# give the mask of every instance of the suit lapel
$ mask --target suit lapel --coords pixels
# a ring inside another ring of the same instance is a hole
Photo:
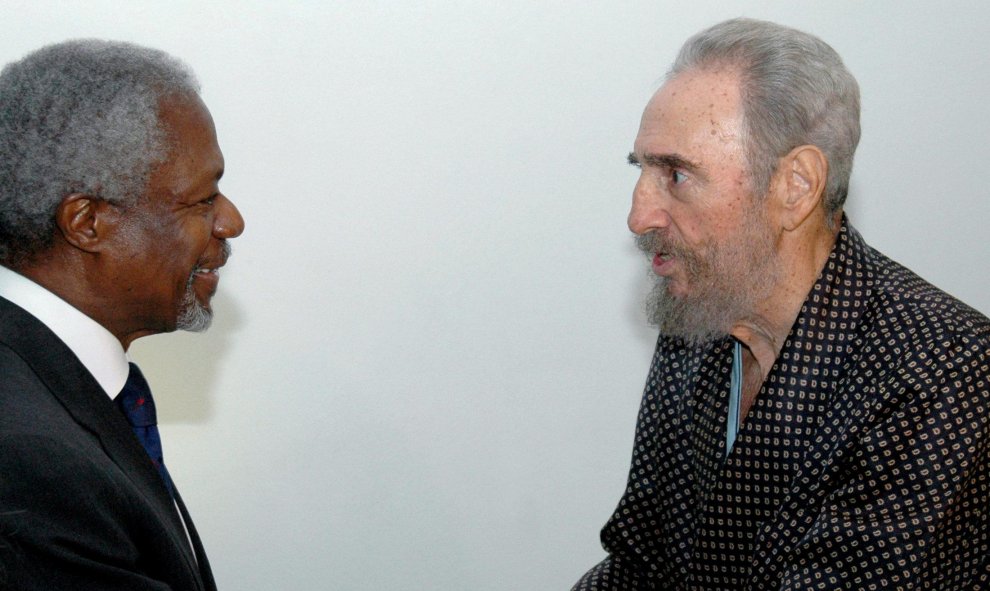
[[[216,586],[205,550],[189,513],[177,489],[175,501],[186,527],[186,530],[194,548],[195,555],[206,591],[215,591]]]
[[[192,573],[198,571],[178,513],[160,478],[124,417],[119,413],[110,398],[65,344],[41,322],[0,296],[0,325],[11,328],[0,333],[0,340],[21,356],[79,425],[91,432],[98,438],[106,454],[134,484],[155,510],[175,546],[180,548]]]

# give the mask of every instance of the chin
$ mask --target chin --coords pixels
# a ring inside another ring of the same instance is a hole
[[[213,312],[210,306],[202,304],[194,300],[191,302],[185,301],[180,312],[177,317],[176,322],[176,329],[191,332],[204,332],[210,327],[213,317]]]
[[[667,279],[665,286],[665,292],[668,297],[675,299],[683,299],[691,296],[690,286],[685,283],[685,282],[677,280],[671,280]]]
[[[204,332],[209,329],[212,323],[212,314],[206,314],[190,318],[184,316],[179,318],[176,326],[177,330],[180,330],[188,332]]]

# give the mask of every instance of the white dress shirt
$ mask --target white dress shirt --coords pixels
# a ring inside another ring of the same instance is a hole
[[[129,369],[127,356],[119,340],[101,325],[56,295],[29,279],[0,265],[0,295],[26,311],[47,326],[75,355],[83,365],[93,376],[110,398],[117,396],[127,380]]]

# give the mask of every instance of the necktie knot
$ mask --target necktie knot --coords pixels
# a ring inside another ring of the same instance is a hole
[[[126,382],[121,392],[115,400],[118,406],[133,427],[149,427],[157,424],[157,416],[149,385],[138,367],[133,363],[129,363],[130,371]]]

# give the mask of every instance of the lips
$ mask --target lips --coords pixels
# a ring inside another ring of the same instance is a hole
[[[652,261],[652,270],[658,275],[663,276],[669,273],[673,264],[674,258],[672,254],[665,252],[658,252],[654,254]]]
[[[676,267],[686,265],[687,270],[692,267],[692,257],[690,251],[682,246],[677,240],[672,239],[668,234],[652,231],[635,237],[637,247],[651,259],[653,273],[666,277],[671,275]]]
[[[221,256],[218,260],[207,260],[197,263],[197,267],[194,269],[193,274],[198,275],[209,275],[218,276],[220,267],[225,266],[227,257],[225,252]]]
[[[201,294],[207,298],[215,293],[219,283],[219,269],[226,264],[230,251],[229,246],[224,242],[224,247],[216,258],[211,258],[198,262],[190,276],[190,285],[195,283],[205,289],[205,293]]]
[[[229,244],[225,240],[221,244],[221,249],[215,258],[208,258],[198,262],[191,275],[194,277],[198,276],[207,279],[213,280],[214,282],[218,281],[219,275],[219,269],[225,265],[230,255],[231,251]]]
[[[220,265],[214,267],[205,266],[199,267],[194,270],[194,273],[199,274],[218,274]]]
[[[205,295],[209,296],[216,292],[219,282],[219,267],[211,267],[203,266],[194,270],[190,277],[190,283],[198,285],[205,289]]]

